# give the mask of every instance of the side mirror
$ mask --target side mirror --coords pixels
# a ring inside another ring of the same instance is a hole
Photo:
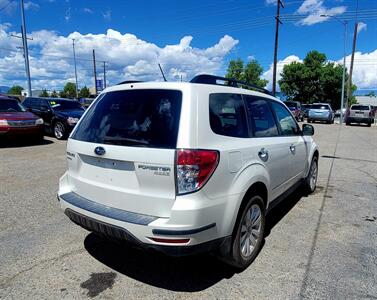
[[[302,131],[303,131],[303,135],[306,136],[313,136],[314,134],[314,127],[312,125],[308,124],[303,124]]]

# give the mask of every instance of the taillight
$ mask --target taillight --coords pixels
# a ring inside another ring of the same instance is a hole
[[[219,152],[212,150],[197,150],[181,149],[177,150],[176,157],[177,190],[178,194],[184,194],[194,192],[200,189],[208,180],[215,170],[218,164],[219,160]]]

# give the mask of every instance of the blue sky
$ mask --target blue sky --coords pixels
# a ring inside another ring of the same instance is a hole
[[[53,85],[58,88],[67,78],[72,79],[70,60],[63,58],[58,60],[58,56],[72,56],[70,38],[78,38],[79,58],[91,59],[89,45],[96,49],[98,59],[108,61],[110,84],[124,77],[145,77],[150,80],[159,79],[158,73],[146,71],[146,63],[155,64],[155,60],[150,60],[151,52],[156,53],[171,79],[175,79],[180,72],[187,78],[202,70],[198,66],[192,67],[196,60],[202,61],[203,71],[223,75],[228,61],[239,57],[245,60],[254,58],[260,62],[266,72],[264,76],[269,79],[269,71],[273,57],[275,1],[271,0],[248,1],[244,0],[171,1],[167,0],[145,1],[110,1],[94,0],[90,1],[74,0],[34,0],[25,2],[28,34],[36,40],[30,43],[33,59],[35,85],[46,87],[50,76],[54,76],[55,72],[48,69],[40,70],[39,62],[49,59],[45,55],[51,49],[56,57],[50,59],[55,62],[68,74],[54,81]],[[343,20],[349,20],[347,46],[349,55],[351,48],[355,13],[357,0],[286,0],[285,8],[281,10],[283,23],[280,28],[279,47],[279,58],[282,67],[288,61],[303,59],[307,52],[314,49],[324,52],[330,61],[340,61],[343,56],[343,25],[333,19],[317,18],[320,13],[330,13],[336,15]],[[359,0],[358,6],[362,30],[358,34],[357,49],[360,53],[355,67],[356,79],[363,88],[377,88],[377,61],[377,0]],[[0,71],[0,85],[22,82],[23,63],[19,53],[12,53],[10,49],[15,49],[20,41],[9,37],[10,33],[19,34],[20,20],[19,1],[0,0],[0,49],[0,68],[13,59],[20,70],[14,75],[8,73],[11,69]],[[134,46],[123,54],[131,57],[135,55],[129,51],[139,52],[139,56],[120,64],[119,61],[123,59],[121,49],[114,51],[112,42],[107,44],[103,37],[107,35],[110,28],[124,36],[114,38],[124,41],[127,48],[127,39],[123,40],[126,33],[134,35],[138,43],[146,43],[149,45]],[[83,60],[79,64],[80,82],[90,85],[90,63]],[[175,51],[185,51],[191,54],[176,60]],[[208,54],[216,45],[224,50]],[[181,43],[181,39],[188,36],[193,38]],[[177,45],[174,49],[166,48],[167,45]],[[220,40],[225,36],[229,37],[224,41]],[[43,39],[51,39],[48,44]],[[67,47],[60,44],[66,41]]]

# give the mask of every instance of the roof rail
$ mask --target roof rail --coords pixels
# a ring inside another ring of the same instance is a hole
[[[253,85],[247,83],[242,81],[237,80],[232,78],[228,78],[217,76],[205,74],[201,74],[194,77],[190,82],[193,83],[206,84],[219,85],[233,87],[239,88],[246,87],[250,89],[270,95],[272,95],[272,93],[266,89]],[[218,81],[222,81],[225,83],[218,83]]]
[[[127,81],[124,81],[117,84],[118,85],[124,84],[139,83],[144,82],[142,81],[131,80]]]

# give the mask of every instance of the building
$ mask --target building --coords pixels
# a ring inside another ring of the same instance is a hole
[[[356,100],[358,104],[366,105],[370,105],[377,106],[377,97],[367,96],[355,96]]]

